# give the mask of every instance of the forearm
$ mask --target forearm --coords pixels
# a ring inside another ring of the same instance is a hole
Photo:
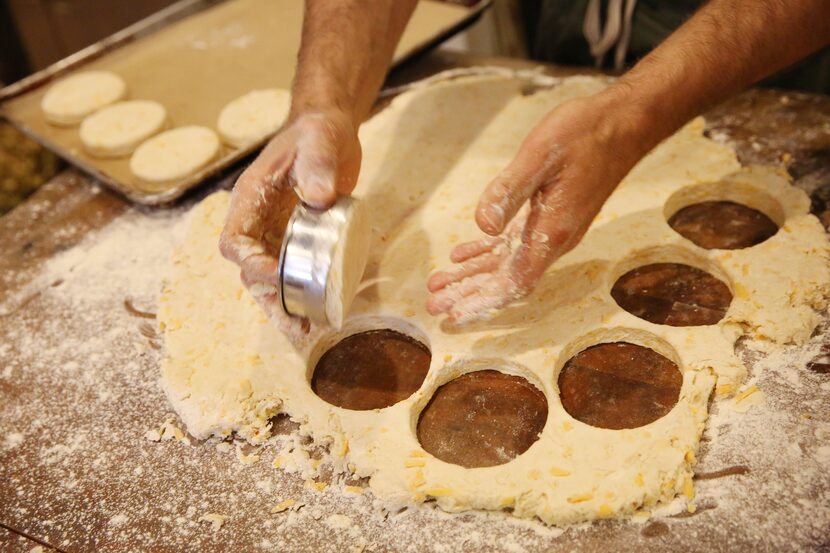
[[[830,2],[823,0],[712,0],[608,90],[607,98],[630,113],[628,124],[640,127],[640,156],[674,132],[687,121],[717,103],[814,52],[830,42],[827,23],[830,19]]]
[[[356,126],[365,118],[371,108],[385,76],[396,46],[418,0],[307,0],[303,25],[302,40],[293,88],[292,114],[335,109],[350,116]]]

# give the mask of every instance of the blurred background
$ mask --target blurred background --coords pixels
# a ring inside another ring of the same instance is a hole
[[[0,87],[12,83],[65,57],[170,4],[174,0],[143,0],[139,2],[110,0],[1,0],[0,5]],[[0,214],[9,211],[40,185],[54,175],[59,167],[59,160],[52,154],[20,133],[5,121],[0,120]]]
[[[175,2],[175,0],[156,0],[126,1],[120,0],[0,0],[0,88],[17,81]],[[53,176],[59,168],[60,162],[54,155],[20,133],[5,121],[0,120],[0,215],[12,209],[41,184]],[[501,0],[467,31],[447,42],[443,47],[449,50],[495,55],[525,56],[527,49],[520,38],[519,1]],[[462,0],[456,3],[476,3]]]

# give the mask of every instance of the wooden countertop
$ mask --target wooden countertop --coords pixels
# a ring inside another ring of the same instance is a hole
[[[176,220],[195,200],[233,180],[211,182],[166,211],[131,208],[124,200],[71,169],[52,180],[18,208],[0,219],[0,498],[0,550],[28,551],[41,542],[62,551],[291,550],[345,550],[368,542],[371,551],[424,550],[441,545],[451,552],[520,547],[529,551],[608,550],[637,547],[643,550],[772,550],[784,540],[794,550],[830,545],[830,517],[825,504],[830,494],[828,459],[805,453],[804,465],[776,466],[777,453],[759,445],[729,463],[749,466],[749,473],[726,477],[741,480],[737,500],[747,504],[743,512],[728,512],[704,501],[697,517],[656,519],[645,525],[605,521],[555,537],[494,517],[485,520],[475,515],[442,516],[428,510],[380,517],[371,507],[370,494],[346,500],[334,488],[319,494],[304,488],[302,478],[272,469],[273,448],[260,448],[261,462],[247,465],[216,449],[217,442],[150,442],[142,436],[173,414],[157,383],[160,354],[149,313],[154,310],[154,298],[131,293],[110,306],[81,298],[69,309],[58,308],[62,282],[48,280],[50,263],[67,250],[128,218],[134,222]],[[813,209],[827,227],[830,217],[830,97],[754,89],[712,110],[708,116],[709,135],[734,145],[744,163],[784,163],[813,200]],[[782,417],[819,441],[830,426],[827,364],[799,367],[807,383],[794,397],[771,395]],[[535,67],[536,63],[435,52],[399,69],[390,78],[390,84],[399,84],[449,68],[484,64],[518,68]],[[775,478],[786,484],[810,463],[824,464],[824,477],[811,484],[810,493],[771,501],[764,486]],[[84,346],[58,367],[44,362],[44,350],[62,336]],[[293,514],[271,515],[270,508],[286,497],[301,498],[307,506]],[[714,445],[705,445],[699,470],[714,471],[725,467]],[[230,516],[218,532],[198,518],[210,511]],[[347,514],[354,524],[345,530],[327,522],[332,513]],[[805,531],[797,522],[802,511],[820,530]],[[104,325],[88,311],[107,308]],[[814,511],[795,505],[799,500],[824,506]],[[576,72],[546,66],[545,71],[556,76]],[[813,452],[811,442],[798,440],[803,450]],[[98,349],[103,333],[112,347]],[[827,344],[830,340],[826,323],[821,331]],[[790,532],[781,521],[793,519]]]

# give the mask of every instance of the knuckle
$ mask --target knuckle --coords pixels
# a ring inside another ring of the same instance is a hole
[[[509,196],[515,187],[516,177],[514,169],[509,166],[501,171],[497,177],[493,181],[490,186],[490,190],[493,195],[500,198],[500,197]]]
[[[219,241],[219,250],[222,256],[228,260],[235,261],[236,259],[237,248],[236,248],[232,238],[224,231],[223,232]]]

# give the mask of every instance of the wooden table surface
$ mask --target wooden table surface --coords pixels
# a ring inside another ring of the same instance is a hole
[[[217,441],[152,443],[142,436],[172,414],[168,403],[157,383],[160,354],[151,319],[156,300],[150,293],[127,291],[123,298],[65,298],[60,277],[49,281],[51,263],[64,252],[124,223],[163,225],[177,220],[198,198],[231,181],[209,183],[178,204],[161,211],[132,208],[123,200],[70,169],[47,184],[25,203],[0,219],[0,547],[4,551],[28,551],[42,543],[64,551],[284,550],[345,551],[367,542],[373,551],[418,550],[474,551],[484,549],[551,551],[636,548],[647,550],[777,550],[782,543],[801,550],[830,548],[830,468],[827,457],[815,457],[814,441],[830,438],[830,376],[822,364],[799,367],[806,382],[794,400],[773,402],[787,420],[798,419],[798,431],[816,436],[801,442],[805,465],[776,466],[778,453],[759,443],[731,464],[745,463],[752,472],[728,478],[744,480],[733,492],[748,506],[741,512],[719,512],[705,494],[717,494],[719,481],[701,482],[701,514],[695,517],[658,519],[646,524],[607,521],[555,536],[496,517],[444,516],[429,509],[383,516],[373,507],[368,493],[348,500],[334,487],[320,494],[305,489],[302,478],[272,469],[273,448],[260,448],[261,462],[247,465],[216,449]],[[754,89],[712,110],[707,119],[709,135],[734,145],[744,163],[784,164],[813,199],[813,209],[827,227],[830,222],[830,97]],[[535,67],[529,62],[432,53],[390,76],[395,85],[448,68],[486,64],[514,67]],[[807,489],[792,484],[793,493],[779,500],[763,490],[766,481],[778,479],[785,485],[808,465],[825,469]],[[88,345],[56,366],[49,352],[62,337]],[[271,515],[270,507],[286,496],[300,498],[307,506],[294,514]],[[724,457],[705,443],[699,469],[708,472],[724,468]],[[198,518],[209,511],[230,516],[218,532]],[[353,523],[345,529],[327,519],[332,513],[347,514]],[[104,333],[111,348],[95,349]],[[546,66],[551,75],[572,73]],[[124,306],[127,299],[141,312]],[[812,521],[799,521],[801,511]]]

